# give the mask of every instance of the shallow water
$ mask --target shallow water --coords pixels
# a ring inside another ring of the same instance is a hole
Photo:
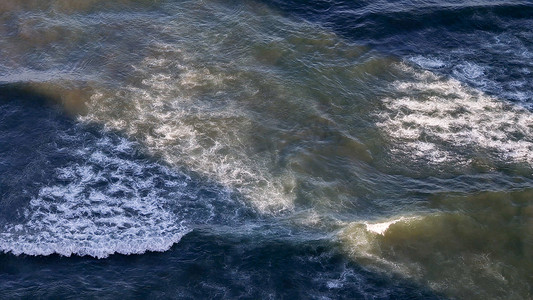
[[[413,299],[444,298],[473,299],[529,299],[532,293],[533,223],[533,127],[532,100],[533,6],[527,1],[427,1],[423,2],[279,1],[70,1],[7,0],[0,3],[0,251],[0,295],[4,298],[47,297],[226,298],[314,298]]]

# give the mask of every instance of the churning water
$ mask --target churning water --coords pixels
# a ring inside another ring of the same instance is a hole
[[[533,295],[533,28],[533,4],[528,1],[279,1],[51,0],[4,0],[0,2],[0,290],[1,299],[40,298],[195,298],[528,299]]]

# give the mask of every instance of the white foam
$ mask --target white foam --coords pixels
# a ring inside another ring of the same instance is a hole
[[[384,258],[380,252],[379,236],[385,234],[389,227],[393,224],[406,221],[410,219],[419,218],[417,217],[401,217],[389,221],[377,223],[362,222],[356,222],[346,223],[344,228],[339,233],[339,237],[347,252],[352,257],[364,263],[366,267],[380,271],[390,271],[408,276],[411,272],[407,266],[395,262]]]
[[[147,58],[142,64],[135,66],[136,77],[141,78],[142,85],[129,85],[122,92],[109,95],[104,92],[94,94],[88,104],[89,114],[80,118],[84,121],[102,123],[111,128],[120,130],[139,139],[153,154],[163,158],[167,162],[175,166],[184,166],[241,193],[262,213],[276,213],[292,209],[294,196],[286,194],[287,186],[294,185],[294,180],[288,171],[274,176],[270,170],[271,164],[269,157],[249,152],[249,143],[255,132],[250,131],[254,122],[235,100],[217,96],[232,88],[235,77],[232,69],[226,70],[224,66],[208,68],[198,62],[199,58],[174,45],[155,43],[154,52],[162,55]],[[251,95],[255,93],[245,83],[249,80],[241,74],[240,92]],[[125,103],[124,108],[117,107],[117,103]]]
[[[442,60],[434,58],[430,58],[421,56],[417,56],[409,58],[409,60],[419,65],[420,67],[430,69],[436,69],[444,67],[446,65]]]
[[[487,95],[482,92],[465,86],[456,80],[439,76],[431,72],[417,70],[401,64],[402,69],[414,79],[398,81],[393,84],[397,97],[383,99],[385,110],[378,115],[383,120],[377,124],[394,142],[394,151],[407,155],[425,159],[432,163],[454,162],[465,164],[471,164],[471,157],[463,154],[465,149],[486,149],[500,160],[533,164],[533,114],[525,109]]]
[[[377,223],[369,223],[365,222],[366,229],[369,231],[382,235],[386,232],[391,225],[399,222],[402,221],[408,220],[408,218],[402,217],[400,217],[400,218],[385,222]]]
[[[129,142],[123,139],[118,142],[113,142],[103,137],[94,144],[103,146],[102,150],[93,146],[80,148],[77,152],[83,163],[71,163],[56,170],[56,176],[50,181],[58,183],[42,187],[23,212],[23,219],[21,223],[4,225],[0,230],[0,251],[16,254],[47,255],[55,253],[66,256],[75,255],[87,255],[99,258],[104,258],[114,253],[129,254],[136,254],[148,251],[165,251],[190,231],[189,222],[194,221],[174,213],[168,201],[179,201],[179,191],[188,184],[177,174],[161,166],[123,158],[108,152],[110,148],[116,153],[131,151]],[[176,187],[170,192],[157,186],[156,181],[169,181],[168,185]],[[170,179],[163,178],[170,175]]]
[[[455,66],[453,72],[456,77],[465,79],[466,80],[473,80],[478,79],[484,76],[485,71],[483,67],[473,63],[469,62],[466,62]]]

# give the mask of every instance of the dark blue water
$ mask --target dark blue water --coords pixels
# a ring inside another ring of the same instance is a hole
[[[533,4],[529,1],[188,1],[67,1],[5,0],[0,7],[0,299],[68,298],[209,299],[529,299],[533,293],[533,32]]]

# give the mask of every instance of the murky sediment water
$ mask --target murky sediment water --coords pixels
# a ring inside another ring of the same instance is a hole
[[[0,294],[3,298],[34,297],[80,297],[194,298],[387,298],[530,299],[533,286],[533,117],[532,110],[533,6],[527,1],[488,1],[374,2],[326,1],[307,3],[296,1],[63,1],[4,1],[0,5],[0,251]]]

